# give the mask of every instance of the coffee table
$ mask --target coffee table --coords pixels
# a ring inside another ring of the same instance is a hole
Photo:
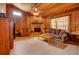
[[[46,34],[42,34],[38,36],[46,39],[44,40],[47,40],[49,44],[51,44],[53,40],[53,36]]]

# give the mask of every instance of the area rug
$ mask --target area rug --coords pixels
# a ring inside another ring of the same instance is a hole
[[[64,43],[58,42],[53,42],[52,45],[56,47],[61,49],[65,49],[68,45]]]
[[[68,45],[65,43],[54,41],[54,43],[53,41],[51,45],[57,48],[61,49],[65,49]],[[45,42],[47,42],[46,40]]]

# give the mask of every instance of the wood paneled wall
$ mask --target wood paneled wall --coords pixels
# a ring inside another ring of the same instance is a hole
[[[16,7],[11,4],[6,4],[6,16],[10,18],[11,21],[13,21],[13,18],[16,22],[16,31],[19,31],[23,29],[26,29],[27,25],[26,27],[26,12],[25,12],[20,9]],[[17,11],[21,13],[21,16],[13,16],[13,11]]]
[[[77,11],[76,12],[76,31],[79,31],[79,10]]]

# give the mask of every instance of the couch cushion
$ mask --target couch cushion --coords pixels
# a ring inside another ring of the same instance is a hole
[[[56,35],[59,35],[60,31],[59,29],[54,30],[56,31]]]

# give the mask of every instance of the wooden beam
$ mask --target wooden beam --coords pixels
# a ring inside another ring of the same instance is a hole
[[[34,7],[36,7],[36,8],[40,6],[42,4],[40,3],[35,3]]]
[[[38,7],[36,8],[39,10],[44,11],[53,7],[58,3],[44,3],[42,4]]]
[[[62,12],[67,11],[76,7],[78,7],[79,4],[66,4],[68,3],[61,5],[54,8],[48,10],[44,12],[43,16],[47,16],[46,17],[52,14],[53,15],[57,13],[61,13]]]

